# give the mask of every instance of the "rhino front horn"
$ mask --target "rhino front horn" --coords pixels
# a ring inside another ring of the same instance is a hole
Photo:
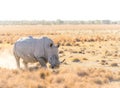
[[[66,60],[65,59],[60,62],[61,63],[62,63]]]

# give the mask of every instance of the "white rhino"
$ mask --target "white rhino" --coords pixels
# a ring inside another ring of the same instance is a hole
[[[59,45],[55,46],[53,41],[49,38],[48,37],[34,38],[31,36],[28,37],[19,39],[19,41],[18,39],[14,45],[13,50],[13,52],[16,60],[17,66],[19,69],[20,67],[20,58],[24,59],[23,60],[23,64],[25,65],[25,68],[27,68],[27,64],[30,62],[31,63],[38,62],[40,63],[42,67],[47,67],[46,64],[48,61],[53,69],[54,67],[59,66],[60,63],[58,53],[58,49]]]

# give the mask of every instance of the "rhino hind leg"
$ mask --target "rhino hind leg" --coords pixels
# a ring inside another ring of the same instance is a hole
[[[23,62],[25,69],[28,69],[28,64],[27,66],[28,63],[24,61]]]
[[[20,57],[19,57],[15,55],[16,65],[17,63],[17,68],[20,69]]]

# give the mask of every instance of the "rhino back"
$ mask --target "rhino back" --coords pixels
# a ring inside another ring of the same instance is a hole
[[[22,39],[16,42],[14,46],[16,54],[24,60],[28,62],[32,62],[36,61],[34,57],[37,55],[40,56],[40,53],[42,45],[42,41],[38,39],[28,38],[26,39]]]

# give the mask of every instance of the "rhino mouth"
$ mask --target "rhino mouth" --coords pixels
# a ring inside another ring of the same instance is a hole
[[[59,68],[60,64],[64,63],[65,61],[65,59],[64,59],[57,65],[50,65],[49,67],[53,69],[55,69]]]
[[[59,68],[59,65],[54,66],[50,65],[49,67],[53,69],[55,69]]]

